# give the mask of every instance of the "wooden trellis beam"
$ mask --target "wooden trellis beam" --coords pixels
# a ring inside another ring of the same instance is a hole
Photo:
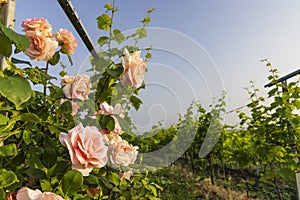
[[[58,0],[58,2],[71,22],[74,27],[80,36],[85,45],[94,58],[98,58],[98,54],[96,53],[95,48],[89,36],[80,19],[73,6],[69,0]]]
[[[16,4],[16,0],[8,0],[0,9],[0,15],[1,23],[5,25],[7,27],[12,29],[14,28],[15,16]],[[7,59],[0,55],[0,62],[1,70],[3,70],[7,68],[8,67],[7,63],[5,59]]]

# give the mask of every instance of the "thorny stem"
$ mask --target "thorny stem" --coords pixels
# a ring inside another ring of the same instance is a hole
[[[46,63],[46,68],[45,72],[46,76],[48,74],[49,62]],[[46,96],[47,83],[47,79],[44,86],[44,96]]]
[[[112,1],[111,20],[112,22],[110,26],[109,34],[109,38],[108,49],[109,57],[111,57],[111,52],[110,54],[111,48],[111,43],[112,39],[111,41],[112,28],[113,22],[115,11],[115,0]]]

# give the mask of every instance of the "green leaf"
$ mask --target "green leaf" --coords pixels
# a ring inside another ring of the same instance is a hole
[[[55,51],[55,53],[48,62],[49,62],[49,64],[53,65],[53,66],[57,64],[59,62],[60,58],[60,55],[58,50],[56,53]]]
[[[47,180],[40,180],[40,184],[42,189],[42,191],[51,191],[52,189],[51,183]]]
[[[109,37],[105,36],[101,36],[100,38],[99,36],[98,43],[101,47],[102,46],[109,40]]]
[[[81,173],[81,172],[74,170],[70,170],[63,176],[62,183],[62,189],[65,196],[70,196],[77,192],[80,189],[83,182],[83,177]]]
[[[106,14],[103,14],[97,18],[98,28],[98,29],[108,31],[110,28],[112,24],[112,20],[110,16]]]
[[[106,3],[108,4],[105,4],[104,8],[108,9],[106,10],[108,11],[113,9],[113,7],[111,3]]]
[[[17,182],[19,182],[19,181],[15,173],[11,171],[7,171],[6,169],[0,169],[0,175],[1,173],[0,180],[0,188],[5,188]]]
[[[147,36],[147,32],[145,28],[139,28],[137,29],[136,30],[136,34],[137,34],[139,39],[145,38]]]
[[[11,42],[15,44],[18,49],[22,51],[26,50],[30,45],[28,38],[27,38],[23,35],[17,33],[10,29],[6,27],[2,24],[0,22],[0,28],[5,36],[7,36]]]
[[[31,96],[32,91],[29,83],[27,79],[23,77],[16,75],[17,76],[5,77],[0,77],[0,92],[2,96],[3,96],[13,103],[14,103],[17,109],[20,109],[21,104],[29,100]]]
[[[150,189],[155,197],[157,196],[157,191],[155,186],[151,185],[147,185],[147,188]]]
[[[32,168],[43,169],[44,167],[40,159],[36,153],[34,152],[33,151],[30,155],[29,163],[28,163]]]
[[[116,41],[119,45],[120,44],[125,41],[125,36],[120,30],[116,29],[114,29],[113,31],[114,37],[113,35],[112,40]]]
[[[124,180],[120,182],[120,190],[122,190],[122,191],[127,189],[127,185],[128,185],[126,180]]]
[[[5,145],[0,147],[0,156],[3,156],[4,157],[17,155],[17,148],[15,144],[13,143],[11,144]]]
[[[1,114],[0,115],[0,125],[6,125],[9,120],[9,118]]]
[[[293,103],[298,110],[300,110],[300,100],[296,99],[298,100],[294,100]]]
[[[148,59],[151,59],[152,58],[152,54],[148,52],[145,57]]]
[[[155,9],[156,8],[152,8],[152,9],[147,10],[148,14],[152,13]]]
[[[106,177],[102,176],[100,178],[101,181],[107,189],[112,189],[113,187],[107,179]]]
[[[9,57],[12,53],[12,44],[8,37],[7,37],[4,35],[0,34],[0,46],[1,46],[0,50],[0,54],[6,57]]]
[[[23,113],[25,114],[21,114],[11,119],[11,121],[25,121],[29,122],[40,123],[41,121],[41,120],[36,114],[32,113]]]
[[[47,177],[47,176],[45,172],[41,170],[36,168],[31,167],[29,168],[24,172],[27,174],[27,175],[33,178],[39,179],[43,179]]]
[[[151,20],[150,16],[146,17],[145,17],[141,22],[146,25],[151,21]]]
[[[57,154],[55,150],[56,149],[49,148],[45,148],[42,160],[43,165],[48,169],[50,169],[55,163],[56,165],[57,158]]]
[[[32,140],[31,141],[32,137],[32,131],[28,130],[24,130],[23,135],[23,139],[26,145],[29,145],[30,144]]]
[[[89,175],[86,179],[86,180],[89,184],[98,185],[99,183],[99,178],[98,177],[93,175]]]
[[[129,100],[130,100],[130,103],[134,106],[135,110],[138,110],[143,102],[137,97],[135,96],[131,96]]]
[[[70,55],[68,53],[67,56],[71,66],[73,66],[73,61]]]
[[[0,190],[0,199],[5,199],[5,192],[1,187]]]
[[[109,130],[110,131],[114,130],[115,126],[115,122],[113,118],[109,115],[103,115],[103,117],[100,124],[102,129],[106,129],[105,128]]]
[[[108,177],[109,182],[115,185],[116,186],[118,186],[120,182],[120,178],[118,174],[113,172],[109,174]]]
[[[123,66],[121,65],[114,65],[114,66],[109,68],[106,70],[108,74],[109,74],[113,77],[115,78],[119,78],[122,74],[124,70]]]

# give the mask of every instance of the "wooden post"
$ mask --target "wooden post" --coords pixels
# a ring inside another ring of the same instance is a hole
[[[9,28],[14,29],[15,14],[16,6],[16,0],[8,0],[0,9],[1,23],[5,25],[5,26]],[[5,58],[1,55],[0,56],[0,62],[1,70],[3,70],[7,68],[8,66]]]

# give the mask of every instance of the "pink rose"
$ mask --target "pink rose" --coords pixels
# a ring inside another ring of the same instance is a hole
[[[27,19],[23,21],[21,26],[25,29],[22,30],[25,32],[29,31],[33,31],[40,32],[43,36],[48,37],[52,37],[52,27],[48,22],[48,21],[43,18],[34,18],[32,19]]]
[[[119,123],[119,120],[114,115],[110,116],[114,119],[115,125],[114,130],[112,132],[115,134],[119,135],[123,134],[124,131],[122,129]]]
[[[134,163],[137,157],[138,151],[137,152],[138,147],[137,146],[133,146],[126,141],[127,140],[122,140],[122,138],[120,136],[116,135],[109,141],[109,155],[111,163],[113,167],[117,167],[119,168],[123,166],[127,166]]]
[[[148,64],[144,61],[142,59],[140,56],[140,51],[137,51],[131,54],[130,54],[126,48],[125,48],[124,52],[124,56],[122,60],[122,64],[124,68],[124,71],[121,77],[121,81],[123,85],[128,85],[132,86],[136,88],[139,88],[142,84],[146,70],[146,64]]]
[[[67,101],[69,101],[71,103],[72,111],[71,116],[75,116],[77,114],[78,110],[80,107],[77,103],[77,102],[72,101],[65,99],[61,99],[60,103],[61,105]]]
[[[121,181],[126,180],[131,180],[129,179],[133,176],[133,172],[130,170],[131,171],[121,172],[119,174]]]
[[[72,164],[72,169],[75,169],[81,172],[84,176],[88,176],[91,171],[92,171],[94,167],[100,168],[106,165],[108,158],[107,153],[108,149],[107,144],[108,140],[96,127],[92,126],[82,127],[84,126],[80,123],[72,129],[68,133],[61,133],[59,139],[62,145],[67,146],[70,156]]]
[[[100,104],[100,110],[94,114],[98,115],[96,114],[108,115],[112,115],[110,116],[114,119],[115,125],[115,127],[113,131],[110,131],[114,134],[120,135],[125,131],[122,131],[122,129],[119,123],[119,121],[116,116],[113,115],[119,115],[122,119],[124,116],[124,112],[120,104],[116,104],[115,107],[110,106],[105,100],[104,102]]]
[[[44,192],[42,197],[41,200],[63,200],[63,198],[62,197],[55,194],[51,192]]]
[[[104,102],[100,104],[100,109],[98,113],[104,115],[111,115],[113,113],[113,109],[115,109],[111,106],[105,101]]]
[[[124,112],[121,106],[121,104],[116,104],[115,107],[110,106],[105,100],[104,102],[100,104],[100,109],[97,114],[108,115],[116,114],[120,116],[122,119],[124,116]]]
[[[51,192],[46,192],[42,193],[39,189],[33,190],[26,187],[22,187],[18,192],[16,198],[18,200],[63,200],[63,198],[62,197]]]
[[[75,77],[71,77],[65,76],[66,77],[62,78],[62,82],[66,82],[66,83],[63,88],[63,91],[66,97],[72,99],[78,99],[83,101],[88,99],[88,97],[90,90],[91,86],[90,79],[87,75],[79,74],[78,73]]]
[[[33,31],[27,31],[25,34],[25,35],[30,41],[30,46],[24,52],[26,55],[30,57],[30,59],[38,61],[38,60],[42,60],[47,61],[53,56],[55,52],[57,47],[58,47],[58,43],[56,41],[49,37],[45,37],[44,35],[39,32]]]
[[[68,55],[72,55],[77,47],[78,41],[77,41],[72,33],[66,29],[60,29],[59,32],[58,32],[55,34],[57,42],[62,46],[62,48],[66,50]]]

